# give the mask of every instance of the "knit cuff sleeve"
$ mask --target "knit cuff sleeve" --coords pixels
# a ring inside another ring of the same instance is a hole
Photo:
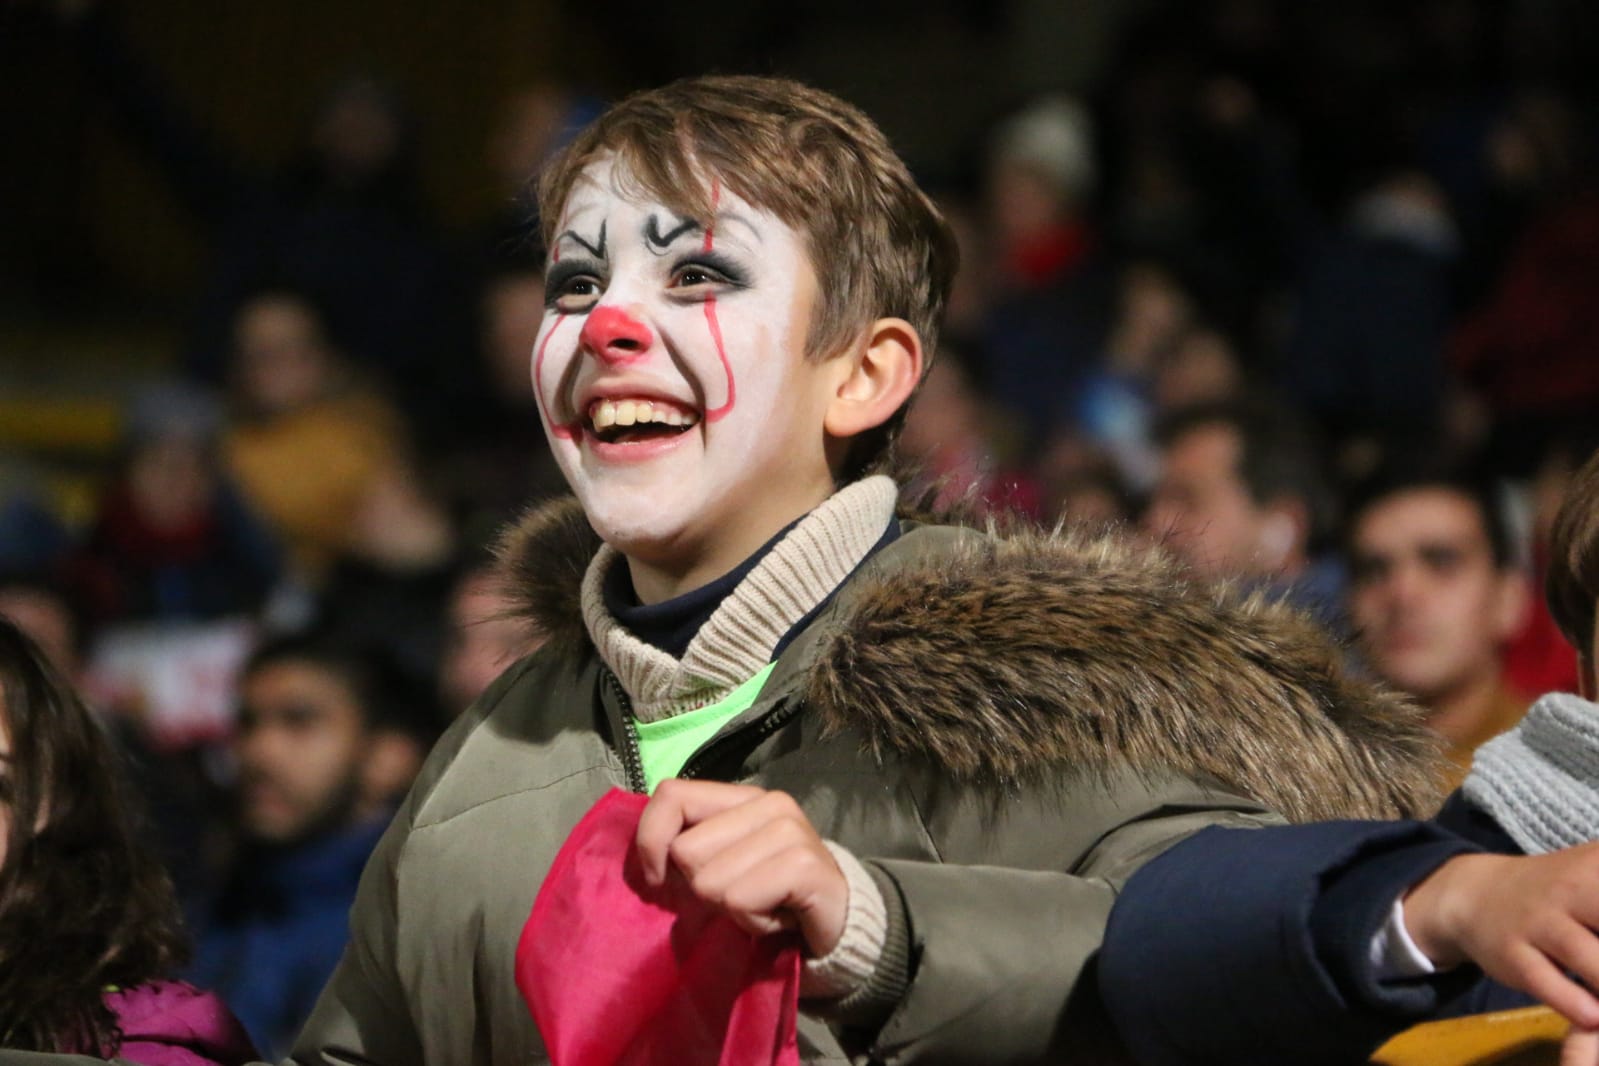
[[[1554,693],[1540,698],[1516,727],[1479,748],[1462,790],[1468,800],[1489,815],[1529,854],[1542,854],[1599,838],[1599,706],[1570,694]]]
[[[888,919],[884,899],[873,878],[851,852],[832,841],[824,841],[825,845],[845,876],[848,887],[848,903],[844,929],[839,941],[827,955],[806,961],[803,966],[800,989],[802,997],[818,999],[840,999],[866,985],[878,966],[887,937]]]

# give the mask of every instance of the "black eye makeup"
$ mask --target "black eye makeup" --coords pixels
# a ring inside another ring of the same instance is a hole
[[[694,290],[710,286],[725,288],[746,288],[749,284],[748,273],[744,268],[726,256],[713,251],[698,251],[681,259],[672,269],[672,287],[681,290]]]
[[[545,292],[545,307],[568,313],[583,310],[597,299],[603,290],[604,268],[598,261],[581,258],[569,258],[550,263],[546,271]]]

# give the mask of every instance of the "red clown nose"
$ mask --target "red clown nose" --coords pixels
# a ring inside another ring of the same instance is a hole
[[[598,306],[589,312],[579,338],[582,345],[607,362],[615,364],[627,363],[641,358],[653,345],[653,335],[649,328],[616,306]]]

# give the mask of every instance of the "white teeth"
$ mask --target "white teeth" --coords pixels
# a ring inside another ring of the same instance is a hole
[[[633,425],[637,421],[636,414],[636,406],[634,402],[624,400],[616,405],[615,424],[623,426]]]
[[[615,423],[617,418],[617,410],[615,404],[608,402],[602,402],[594,408],[592,419],[595,430],[607,428]]]

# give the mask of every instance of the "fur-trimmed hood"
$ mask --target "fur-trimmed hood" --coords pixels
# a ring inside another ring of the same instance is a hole
[[[1171,771],[1209,780],[1269,805],[1293,821],[1348,817],[1385,818],[1428,815],[1435,809],[1442,775],[1437,746],[1414,703],[1348,673],[1340,649],[1314,621],[1283,604],[1200,582],[1163,551],[1135,546],[1123,538],[1072,531],[959,532],[941,527],[913,529],[870,561],[839,595],[824,638],[812,646],[804,696],[831,731],[856,730],[875,753],[927,758],[957,779],[1020,782],[1066,766],[1090,774],[1127,766],[1152,773]],[[578,603],[582,575],[600,542],[570,498],[533,510],[508,532],[500,547],[501,575],[521,615],[561,652],[576,653],[589,644]]]

